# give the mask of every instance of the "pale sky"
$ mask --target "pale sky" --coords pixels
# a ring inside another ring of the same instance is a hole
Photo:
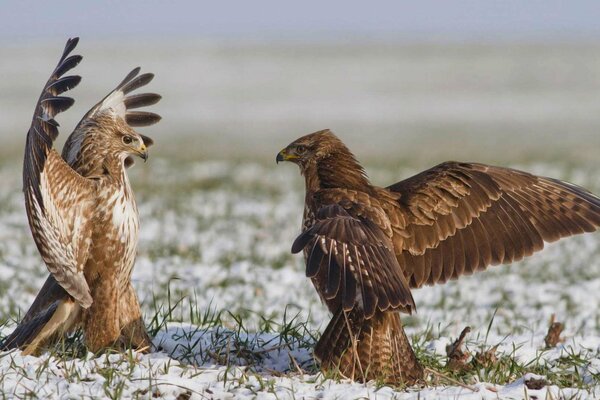
[[[285,39],[315,40],[328,39],[481,40],[517,40],[600,39],[600,1],[512,0],[499,1],[467,0],[449,1],[439,0],[397,1],[313,0],[296,1],[270,0],[232,1],[228,0],[206,1],[109,0],[101,1],[63,0],[42,1],[20,0],[0,0],[0,41],[11,41],[61,38],[78,35],[91,40],[124,36],[128,39],[189,37],[193,38],[260,39],[270,40]]]

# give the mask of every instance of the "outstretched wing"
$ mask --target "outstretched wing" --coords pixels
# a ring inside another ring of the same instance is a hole
[[[387,188],[399,197],[397,206],[389,217],[395,221],[393,241],[398,259],[412,287],[445,282],[450,279],[484,269],[488,266],[517,261],[542,249],[545,242],[551,242],[570,235],[594,231],[600,227],[600,198],[578,186],[554,179],[540,177],[512,169],[496,167],[473,163],[446,162]]]
[[[381,209],[352,200],[353,193],[348,192],[346,198],[338,203],[326,203],[318,210],[315,223],[298,236],[292,247],[292,252],[296,253],[304,249],[307,256],[306,275],[314,280],[321,296],[327,300],[335,299],[334,303],[339,303],[347,312],[358,304],[364,311],[366,319],[372,317],[377,309],[382,311],[402,307],[410,312],[415,309],[414,301],[394,253],[391,239],[385,232],[384,222],[385,214]]]
[[[150,83],[155,76],[151,73],[139,74],[141,68],[137,67],[130,72],[119,85],[104,98],[87,112],[67,140],[63,149],[62,156],[69,165],[74,166],[81,155],[81,146],[89,130],[83,128],[88,124],[92,123],[96,116],[105,113],[110,113],[121,118],[133,127],[153,125],[162,119],[159,115],[151,112],[139,111],[134,109],[155,104],[162,98],[159,94],[151,93],[129,94],[135,90]],[[153,144],[153,139],[140,134],[147,148]],[[133,159],[128,157],[125,163],[126,167],[133,165]]]
[[[82,60],[80,55],[69,56],[79,40],[75,38],[68,41],[60,61],[45,86],[36,106],[31,126],[27,135],[24,161],[23,180],[26,208],[29,222],[35,242],[49,270],[60,285],[84,307],[89,307],[92,301],[83,271],[91,239],[89,226],[92,217],[93,187],[91,182],[83,178],[70,168],[53,148],[53,142],[58,135],[58,123],[53,119],[57,114],[69,108],[75,102],[72,98],[59,96],[64,92],[76,86],[80,80],[79,76],[62,76],[74,67]]]

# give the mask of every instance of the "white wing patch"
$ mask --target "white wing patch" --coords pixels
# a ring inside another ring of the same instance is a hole
[[[110,110],[115,114],[124,119],[125,119],[126,112],[127,110],[124,102],[125,96],[123,92],[118,90],[110,94],[101,104],[98,110],[99,113]]]

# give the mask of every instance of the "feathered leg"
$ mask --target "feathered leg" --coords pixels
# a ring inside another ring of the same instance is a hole
[[[411,385],[423,378],[423,369],[416,357],[401,324],[399,312],[377,312],[371,319],[365,319],[361,312],[357,310],[346,312],[340,309],[334,315],[315,348],[315,357],[320,361],[322,370],[329,372],[338,372],[345,377],[364,382],[371,380],[381,380],[387,383]]]
[[[85,311],[83,325],[86,347],[93,352],[97,352],[104,349],[113,347],[117,344],[120,334],[118,309],[120,304],[119,300],[117,282],[113,274],[106,273],[106,275],[99,278],[91,286],[91,294],[93,301],[92,305]]]
[[[133,348],[139,351],[148,352],[151,350],[152,343],[144,324],[138,299],[135,290],[130,282],[125,292],[120,298],[119,317],[119,322],[121,329],[121,336],[120,340],[122,345],[126,348]]]

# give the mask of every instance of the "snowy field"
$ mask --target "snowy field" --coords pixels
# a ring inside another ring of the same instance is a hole
[[[108,51],[100,45],[82,49],[84,81],[74,94],[80,102],[60,120],[65,132],[97,97],[137,63],[158,73],[153,90],[165,94],[164,102],[154,108],[164,116],[164,123],[144,131],[157,139],[148,164],[138,163],[131,172],[141,217],[141,241],[133,278],[157,350],[151,354],[86,354],[77,336],[38,358],[17,353],[0,353],[0,393],[7,398],[45,398],[314,399],[413,399],[582,398],[600,396],[600,233],[563,240],[531,258],[510,266],[501,266],[445,285],[414,290],[418,314],[403,319],[422,364],[438,373],[429,373],[426,387],[393,388],[373,382],[363,385],[319,374],[310,351],[330,318],[304,274],[301,257],[290,255],[290,245],[299,232],[304,188],[296,166],[274,164],[275,153],[301,134],[325,127],[333,128],[359,156],[375,184],[388,185],[446,159],[491,162],[568,180],[600,193],[600,134],[600,68],[598,47],[533,48],[458,48],[401,46],[397,48],[307,47],[232,48],[201,44],[190,52],[164,47],[164,53],[181,61],[176,66],[150,56],[147,45],[125,63],[122,49],[110,80],[100,67]],[[21,190],[21,150],[34,100],[53,62],[60,44],[33,57],[34,49],[2,47],[3,59],[23,60],[23,69],[4,63],[0,91],[0,135],[7,144],[0,151],[0,273],[0,337],[10,332],[32,301],[47,274],[28,231]],[[472,327],[465,348],[472,355],[496,347],[496,362],[456,372],[446,367],[446,345],[455,340],[466,325]],[[564,342],[546,351],[544,340],[552,314],[565,325]],[[357,52],[363,57],[340,75],[335,72]],[[192,84],[186,86],[185,77],[194,72]],[[566,63],[570,56],[582,62]]]

